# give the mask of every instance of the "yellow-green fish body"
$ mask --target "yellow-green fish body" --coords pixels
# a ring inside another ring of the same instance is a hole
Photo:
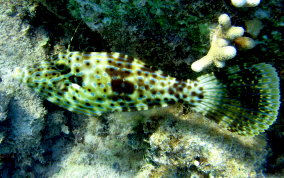
[[[107,112],[114,111],[133,111],[146,110],[155,107],[162,107],[179,102],[191,106],[193,110],[200,112],[231,130],[243,135],[254,135],[267,129],[276,119],[280,103],[279,86],[279,80],[274,68],[268,64],[258,64],[250,66],[245,65],[232,67],[220,73],[208,74],[200,77],[196,80],[181,80],[165,75],[161,71],[152,69],[139,60],[124,54],[113,52],[69,52],[58,54],[57,59],[53,61],[47,61],[29,68],[21,69],[18,68],[15,75],[44,96],[47,100],[71,111],[89,115],[100,115]]]

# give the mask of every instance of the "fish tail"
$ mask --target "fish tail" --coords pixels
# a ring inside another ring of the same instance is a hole
[[[203,97],[199,102],[195,104],[194,110],[202,113],[210,119],[212,119],[229,130],[237,133],[241,135],[256,135],[268,129],[271,124],[274,123],[277,118],[278,112],[280,105],[280,99],[279,78],[274,67],[269,64],[261,63],[260,64],[250,65],[245,64],[241,66],[234,66],[221,71],[210,74],[203,75],[197,79],[200,89],[202,87]]]

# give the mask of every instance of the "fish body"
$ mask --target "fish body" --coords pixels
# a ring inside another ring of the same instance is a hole
[[[222,72],[203,75],[195,80],[179,80],[175,78],[164,74],[159,70],[154,70],[138,59],[120,53],[112,52],[68,52],[58,54],[56,60],[43,62],[32,67],[21,69],[17,69],[15,74],[22,82],[26,83],[44,96],[47,100],[71,111],[83,114],[97,116],[107,112],[122,111],[134,111],[145,110],[156,107],[163,107],[177,103],[183,103],[188,105],[194,110],[202,113],[232,131],[242,135],[255,135],[265,130],[276,120],[280,103],[279,84],[279,79],[274,69],[271,65],[262,63],[250,66],[249,65],[237,66],[232,67]]]

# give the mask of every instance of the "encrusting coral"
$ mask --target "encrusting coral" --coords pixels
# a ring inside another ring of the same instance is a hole
[[[213,31],[211,35],[211,46],[207,55],[196,61],[191,65],[192,70],[196,72],[200,72],[201,71],[214,62],[215,66],[221,68],[225,66],[224,60],[225,61],[234,58],[236,55],[236,51],[235,47],[231,46],[230,45],[230,41],[232,41],[237,38],[243,36],[245,30],[241,27],[233,26],[232,27],[230,17],[226,14],[221,14],[218,19],[219,25]]]

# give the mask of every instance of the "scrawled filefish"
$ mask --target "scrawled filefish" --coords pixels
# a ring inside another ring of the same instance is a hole
[[[280,103],[279,79],[275,70],[271,65],[263,63],[252,65],[248,65],[234,66],[221,71],[201,76],[195,80],[179,80],[164,74],[158,70],[153,70],[138,59],[120,53],[112,52],[69,52],[58,54],[57,59],[48,61],[26,68],[17,68],[14,75],[44,96],[47,100],[71,111],[78,113],[97,116],[110,111],[134,111],[145,110],[156,107],[164,107],[179,102],[189,105],[194,110],[200,112],[233,132],[243,135],[254,135],[258,134],[266,129],[276,120]]]

